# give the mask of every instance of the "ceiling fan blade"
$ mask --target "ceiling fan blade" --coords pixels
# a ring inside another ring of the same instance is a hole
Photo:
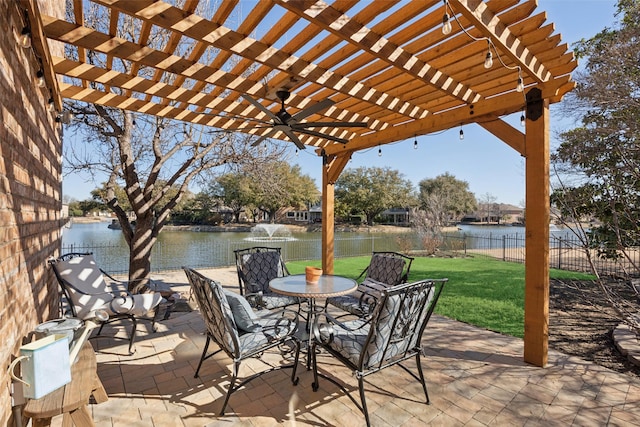
[[[299,139],[294,133],[291,128],[287,127],[283,127],[283,131],[300,150],[302,150],[306,149],[306,147]]]
[[[307,129],[297,129],[298,132],[309,135],[318,137],[319,138],[325,139],[345,144],[349,141],[348,140],[319,132],[314,131]]]
[[[270,137],[278,131],[275,129],[271,129],[269,132],[264,135],[260,136],[252,145],[254,147],[260,144],[261,142]]]
[[[277,116],[265,107],[260,103],[248,95],[246,94],[242,94],[242,98],[243,97],[254,106],[263,112],[269,117],[273,120],[276,121],[278,120]]]
[[[233,115],[216,113],[208,112],[200,112],[202,113],[195,112],[195,114],[201,114],[207,116],[219,117],[225,119],[240,121],[249,122],[260,123],[260,124],[272,126],[274,124],[270,121],[264,120],[242,116]]]
[[[367,122],[304,122],[306,123],[301,123],[291,124],[292,128],[297,129],[303,129],[317,127],[342,127],[346,128],[353,127],[367,127]]]
[[[325,99],[292,115],[292,118],[297,121],[301,120],[305,118],[328,108],[336,103],[330,99]]]

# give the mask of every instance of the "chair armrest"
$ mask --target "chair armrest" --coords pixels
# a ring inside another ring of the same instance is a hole
[[[323,344],[330,344],[333,340],[333,336],[335,335],[336,327],[347,331],[354,332],[361,329],[370,323],[370,319],[365,320],[363,319],[356,319],[362,323],[357,327],[350,327],[337,319],[341,317],[348,316],[348,314],[335,317],[324,311],[316,316],[312,329],[313,334],[316,341]],[[327,332],[329,336],[329,340],[323,340],[319,330],[323,330]],[[326,323],[320,323],[321,316],[326,319]]]
[[[100,269],[101,273],[110,279],[111,281],[120,283],[125,284],[128,282],[117,279],[105,271],[101,268]]]
[[[263,292],[257,292],[255,293],[249,293],[242,296],[249,302],[249,304],[253,307],[259,309],[266,309],[266,306],[263,300]]]
[[[282,309],[270,312],[268,316],[269,318],[273,318],[278,317],[278,323],[272,326],[264,327],[261,330],[262,332],[270,330],[275,330],[281,322],[279,321],[286,322],[289,324],[293,323],[295,325],[292,329],[288,327],[284,329],[288,332],[286,334],[282,335],[275,334],[274,336],[278,339],[282,338],[289,335],[293,335],[298,330],[299,318],[299,314],[292,310],[284,308],[286,309]],[[258,322],[260,319],[258,317]]]

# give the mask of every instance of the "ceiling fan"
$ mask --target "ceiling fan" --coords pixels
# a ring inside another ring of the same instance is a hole
[[[305,146],[294,132],[313,136],[341,143],[347,143],[348,140],[313,130],[309,128],[328,127],[365,127],[368,125],[364,122],[300,122],[305,118],[331,107],[335,102],[329,99],[323,100],[292,115],[285,110],[285,101],[290,97],[290,92],[286,90],[278,90],[275,95],[281,100],[281,109],[275,114],[247,94],[241,95],[254,106],[266,114],[273,121],[269,124],[272,128],[269,132],[256,140],[252,145],[255,146],[280,131],[287,135],[290,140],[300,149],[305,149]]]

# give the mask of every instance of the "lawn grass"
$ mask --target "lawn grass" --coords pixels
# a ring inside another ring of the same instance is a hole
[[[524,264],[507,262],[488,257],[477,256],[456,258],[418,257],[413,261],[408,281],[415,281],[426,278],[449,278],[448,282],[436,308],[436,313],[453,319],[512,336],[523,337],[524,333]],[[369,263],[371,257],[355,257],[349,258],[335,259],[334,274],[355,279]],[[594,280],[593,276],[587,274],[551,269],[549,277],[561,279]],[[320,266],[320,261],[295,261],[286,264],[292,274],[302,274],[306,265]]]

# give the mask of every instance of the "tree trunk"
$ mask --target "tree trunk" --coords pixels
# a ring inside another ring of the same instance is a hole
[[[139,293],[144,293],[149,291],[151,256],[151,251],[156,239],[156,234],[154,230],[154,218],[152,213],[147,213],[137,217],[136,224],[130,244],[129,273],[129,291],[134,294]]]

